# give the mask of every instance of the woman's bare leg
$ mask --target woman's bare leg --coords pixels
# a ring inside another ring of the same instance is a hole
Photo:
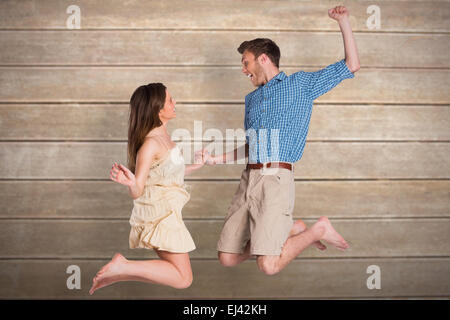
[[[128,260],[119,253],[116,253],[110,262],[101,268],[93,280],[93,284],[89,292],[92,295],[97,289],[122,281],[138,281],[165,285],[180,289],[189,287],[192,282],[193,276],[189,257],[189,253],[172,253],[165,251],[155,250],[161,259],[159,260]]]

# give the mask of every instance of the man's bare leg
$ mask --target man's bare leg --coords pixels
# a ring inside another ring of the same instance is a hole
[[[250,240],[249,240],[246,245],[243,253],[230,253],[226,252],[218,251],[218,258],[221,264],[228,267],[234,266],[250,258]]]
[[[257,256],[257,263],[260,270],[269,275],[275,274],[282,270],[287,265],[305,249],[310,245],[316,241],[323,240],[333,245],[340,250],[346,250],[349,246],[345,240],[333,227],[327,217],[321,217],[312,227],[301,233],[288,238],[284,245],[280,256]]]
[[[234,253],[218,252],[219,261],[220,261],[222,265],[227,266],[234,266],[241,263],[251,257],[250,252],[250,241],[248,241],[245,248],[243,253],[239,254]],[[290,232],[289,237],[291,237],[304,232],[307,228],[304,222],[300,218],[294,222]],[[317,248],[321,250],[325,250],[326,246],[319,241],[313,243]]]
[[[305,231],[307,228],[306,224],[300,219],[298,219],[294,224],[290,232],[289,237],[295,236],[296,235],[300,233]],[[321,241],[317,241],[313,243],[318,249],[323,251],[324,250],[327,248]]]

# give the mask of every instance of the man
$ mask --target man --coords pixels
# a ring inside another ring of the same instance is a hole
[[[313,101],[330,90],[345,79],[354,77],[354,72],[359,71],[359,60],[356,47],[348,17],[348,10],[341,5],[327,11],[330,17],[338,21],[344,39],[345,58],[316,72],[308,72],[300,71],[289,76],[279,70],[280,51],[277,45],[269,39],[257,39],[243,42],[238,49],[242,56],[243,72],[258,89],[245,96],[245,113],[246,145],[231,152],[213,157],[206,154],[208,164],[234,162],[238,154],[248,156],[248,163],[241,176],[240,184],[229,208],[217,247],[220,262],[225,266],[235,266],[251,256],[256,256],[259,269],[267,275],[276,274],[312,243],[321,250],[327,249],[320,240],[331,244],[341,250],[347,249],[350,245],[336,231],[326,217],[321,217],[309,230],[300,219],[294,223],[292,217],[295,194],[294,171],[294,163],[301,158],[305,144],[312,109]]]

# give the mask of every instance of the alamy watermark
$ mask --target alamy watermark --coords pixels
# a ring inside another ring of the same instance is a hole
[[[173,163],[179,163],[183,161],[186,163],[196,163],[192,158],[192,154],[204,148],[212,155],[221,155],[232,152],[238,148],[237,154],[237,158],[226,162],[228,164],[245,164],[245,149],[238,147],[244,146],[248,136],[249,152],[249,160],[256,162],[257,155],[259,162],[276,162],[280,161],[280,129],[267,129],[263,128],[256,130],[252,128],[246,130],[240,129],[225,129],[225,137],[222,131],[216,128],[210,128],[203,132],[203,122],[195,120],[193,134],[186,128],[178,128],[174,130],[171,135],[171,139],[175,141],[180,141],[179,145],[183,153],[183,157],[179,157],[177,153],[171,155]]]
[[[376,289],[381,289],[381,270],[379,266],[377,265],[371,265],[367,267],[366,272],[367,274],[371,274],[367,279],[366,283],[367,287],[369,290]]]
[[[377,5],[370,5],[367,9],[366,13],[371,14],[368,18],[367,17],[366,24],[367,28],[371,30],[376,29],[380,29],[381,27],[381,11],[379,6]]]
[[[80,29],[81,27],[81,10],[79,6],[75,5],[71,5],[67,7],[66,12],[66,13],[71,15],[66,19],[66,27],[69,29]]]
[[[77,289],[81,289],[81,270],[79,266],[75,265],[71,265],[67,267],[66,272],[68,274],[72,274],[67,278],[66,282],[66,285],[69,290]]]

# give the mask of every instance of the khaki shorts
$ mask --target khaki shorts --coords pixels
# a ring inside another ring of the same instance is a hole
[[[250,240],[250,255],[280,255],[283,246],[288,237],[293,224],[292,214],[294,206],[295,194],[294,171],[283,168],[266,168],[264,169],[243,169],[239,186],[228,209],[223,228],[217,246],[218,251],[230,253],[242,253],[248,241]]]

